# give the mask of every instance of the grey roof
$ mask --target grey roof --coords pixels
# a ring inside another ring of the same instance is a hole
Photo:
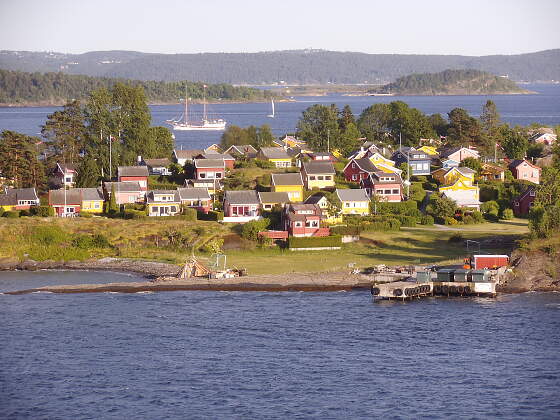
[[[195,168],[225,168],[225,163],[223,159],[195,159],[194,162]]]
[[[291,158],[288,154],[283,148],[279,147],[263,147],[260,149],[263,156],[264,156],[268,159],[291,159]]]
[[[370,201],[368,197],[365,189],[336,189],[336,193],[338,197],[342,201]]]
[[[210,200],[210,195],[207,188],[178,188],[177,190],[179,194],[180,200]]]
[[[17,205],[19,200],[32,201],[38,201],[38,197],[34,188],[27,188],[19,189],[9,188],[5,188],[4,193],[0,193],[0,205],[14,206]]]
[[[462,146],[458,146],[456,147],[446,148],[439,151],[440,155],[440,157],[446,158],[450,156],[452,154],[462,149],[466,149],[478,155],[479,154],[477,150],[472,149]]]
[[[365,157],[363,158],[357,159],[353,159],[353,161],[357,164],[359,168],[366,172],[374,172],[378,170],[378,169],[372,162],[369,158]]]
[[[308,197],[304,202],[306,204],[318,204],[321,200],[325,198],[325,196],[321,193],[317,193]]]
[[[377,185],[382,184],[387,184],[402,183],[402,180],[399,174],[393,173],[386,173],[382,171],[377,171],[373,173],[371,173],[369,178],[373,184]],[[390,178],[390,180],[381,180],[381,177],[386,178]]]
[[[219,159],[232,160],[236,160],[230,154],[224,153],[226,154],[212,153],[205,153],[202,155],[204,159]]]
[[[303,186],[303,183],[301,175],[298,171],[297,173],[271,173],[271,182],[273,186],[299,185]]]
[[[118,169],[118,176],[120,177],[124,176],[143,177],[148,177],[149,174],[146,166],[119,166]]]
[[[449,170],[454,169],[456,169],[461,173],[464,175],[468,175],[476,173],[477,172],[468,167],[458,167],[456,168],[452,168]]]
[[[80,191],[81,189],[82,196],[82,200],[102,200],[104,199],[103,194],[101,190],[101,188],[79,188]]]
[[[175,156],[179,159],[185,159],[189,160],[194,158],[195,157],[204,153],[204,152],[205,151],[196,149],[194,150],[179,150],[175,149],[174,152]]]
[[[328,161],[311,161],[303,163],[303,167],[307,175],[308,174],[335,174],[335,170],[332,162]]]
[[[141,192],[142,190],[141,186],[140,186],[139,182],[135,181],[126,181],[122,182],[104,182],[104,186],[106,191],[110,194],[114,185],[115,192]]]
[[[251,145],[232,145],[224,152],[227,153],[236,153],[244,155],[254,155],[259,152]]]
[[[225,192],[224,201],[226,201],[230,204],[260,204],[258,196],[256,190],[242,190],[238,191],[230,190]]]
[[[147,165],[145,166],[154,167],[166,167],[170,165],[171,161],[167,158],[157,158],[153,159],[143,159],[143,162]]]
[[[82,201],[82,195],[80,189],[72,189],[66,190],[66,195],[64,189],[57,190],[49,190],[49,203],[52,205],[81,205]]]
[[[290,202],[289,197],[287,192],[260,192],[258,193],[261,204],[262,203],[285,203]]]

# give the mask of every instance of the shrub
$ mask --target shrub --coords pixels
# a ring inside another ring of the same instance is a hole
[[[400,221],[400,225],[404,227],[415,227],[418,222],[418,218],[414,216],[413,216],[396,215],[395,218]]]
[[[210,210],[207,214],[203,212],[198,212],[197,214],[197,218],[198,220],[211,221],[219,221],[223,220],[224,214],[223,212],[219,211],[214,211]]]
[[[31,236],[35,242],[45,245],[51,245],[63,243],[69,239],[69,235],[64,231],[60,228],[56,226],[38,226],[34,228]]]
[[[22,217],[26,217],[31,216],[31,214],[29,210],[27,210],[23,209],[25,210],[20,210],[20,215],[18,216]]]
[[[482,203],[481,207],[481,211],[491,216],[497,217],[499,212],[499,206],[497,202],[492,200]]]
[[[102,248],[106,248],[111,247],[111,245],[105,236],[101,234],[88,235],[84,234],[85,235],[77,235],[72,241],[72,246],[83,249]]]
[[[434,224],[434,219],[432,216],[428,215],[425,215],[421,217],[420,222],[422,225],[426,225],[430,226]]]
[[[93,214],[88,212],[81,211],[79,214],[79,217],[84,218],[92,218],[93,216]]]
[[[258,240],[258,233],[262,231],[266,230],[270,223],[270,220],[266,218],[263,218],[259,220],[253,220],[246,223],[242,226],[241,232],[241,236],[245,239],[251,240],[255,241]]]
[[[413,200],[406,201],[395,203],[390,203],[382,202],[377,204],[377,214],[394,214],[410,216],[415,216],[419,217],[420,213],[417,207],[417,202]]]
[[[485,220],[483,214],[479,211],[473,211],[471,215],[475,222],[476,223],[483,223]]]
[[[362,227],[358,225],[353,225],[349,226],[347,225],[345,226],[334,226],[330,228],[331,233],[337,235],[350,235],[354,236],[359,235],[362,230]]]
[[[9,210],[2,213],[2,217],[6,217],[9,219],[17,219],[19,216],[19,211],[17,210]]]
[[[463,224],[469,225],[471,224],[475,224],[476,222],[472,216],[470,215],[465,215],[463,218]]]
[[[267,160],[255,159],[255,162],[256,166],[262,169],[272,169],[276,167],[275,163],[271,162]]]
[[[2,217],[2,216],[5,211],[3,207],[0,207],[0,217]]]
[[[448,240],[448,242],[453,243],[455,243],[462,242],[464,239],[462,235],[463,234],[458,233],[454,233]]]
[[[332,235],[334,236],[320,237],[290,237],[288,240],[288,248],[309,248],[332,247],[340,247],[342,244],[342,239],[340,235]]]
[[[502,218],[505,220],[509,220],[513,219],[514,215],[513,210],[509,208],[505,208],[502,214]]]
[[[197,210],[193,208],[188,208],[188,207],[183,209],[183,216],[182,218],[189,221],[196,221],[197,219]]]
[[[142,210],[129,209],[125,209],[123,213],[122,212],[122,217],[126,219],[140,219],[147,218],[146,212]]]
[[[32,206],[30,210],[31,214],[31,215],[35,216],[44,217],[52,217],[55,215],[54,208],[47,205],[42,205],[40,206]]]
[[[447,217],[443,220],[445,220],[445,225],[457,225],[458,223],[458,222],[455,218],[451,217]]]

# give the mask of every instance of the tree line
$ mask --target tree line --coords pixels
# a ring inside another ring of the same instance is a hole
[[[49,115],[41,130],[43,139],[7,130],[0,133],[0,174],[5,178],[12,181],[14,188],[35,187],[42,191],[49,188],[48,175],[53,173],[57,163],[72,164],[77,167],[78,176],[76,182],[78,187],[93,187],[98,185],[101,179],[107,180],[116,175],[118,166],[135,164],[137,157],[154,158],[171,155],[174,143],[170,132],[166,127],[151,127],[151,114],[147,104],[147,99],[142,87],[117,83],[108,89],[104,87],[92,91],[84,104],[76,100],[66,103],[62,109]]]
[[[246,87],[235,87],[229,84],[206,84],[202,82],[194,82],[180,81],[176,82],[144,81],[65,74],[60,72],[56,73],[28,73],[17,71],[0,70],[0,103],[16,104],[36,102],[54,104],[64,103],[70,100],[86,100],[89,92],[103,88],[110,89],[117,84],[125,84],[142,87],[149,102],[176,102],[184,98],[188,87],[188,96],[196,101],[202,99],[204,94],[208,100],[227,100],[250,101],[267,100],[274,96],[273,92]]]

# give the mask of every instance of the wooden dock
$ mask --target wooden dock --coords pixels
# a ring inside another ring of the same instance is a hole
[[[496,296],[496,283],[492,282],[439,282],[435,281],[421,282],[412,281],[399,281],[388,283],[371,285],[371,293],[374,299],[394,299],[403,300],[428,296]]]

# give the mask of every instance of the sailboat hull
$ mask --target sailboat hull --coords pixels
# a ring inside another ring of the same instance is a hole
[[[173,130],[182,131],[220,131],[225,130],[226,126],[226,122],[224,121],[209,122],[205,121],[205,122],[199,124],[179,122],[168,122],[173,126]]]

